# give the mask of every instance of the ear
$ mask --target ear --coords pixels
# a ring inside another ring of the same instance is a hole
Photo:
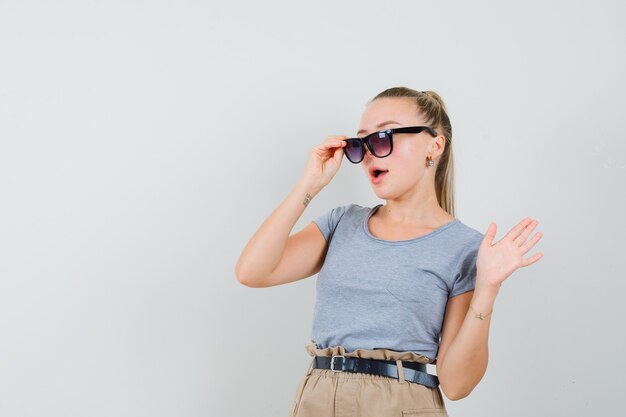
[[[447,142],[444,135],[439,135],[435,138],[432,138],[431,142],[429,146],[429,150],[433,157],[435,159],[444,152],[445,148],[446,145],[447,147]]]

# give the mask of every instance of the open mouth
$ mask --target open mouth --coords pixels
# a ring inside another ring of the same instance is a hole
[[[379,170],[377,169],[373,171],[373,176],[374,178],[378,178],[379,176],[388,172],[388,170]]]

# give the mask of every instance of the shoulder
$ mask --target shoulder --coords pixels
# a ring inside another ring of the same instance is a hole
[[[321,224],[327,223],[332,230],[339,222],[345,222],[349,219],[360,219],[368,213],[372,209],[353,203],[347,203],[349,204],[339,205],[325,211],[314,219],[314,222]]]
[[[484,238],[485,234],[474,228],[466,224],[462,220],[457,219],[456,224],[457,235],[456,236],[457,240],[461,243],[467,244],[469,245],[480,244]]]
[[[331,211],[338,215],[348,215],[352,216],[367,215],[374,207],[370,207],[361,205],[354,203],[348,203],[348,204],[336,206]]]

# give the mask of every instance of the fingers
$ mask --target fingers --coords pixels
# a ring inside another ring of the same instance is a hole
[[[533,264],[543,257],[543,255],[542,253],[538,253],[529,258],[524,260],[523,261],[522,267],[525,267]]]
[[[484,240],[482,241],[491,246],[493,245],[493,241],[495,238],[497,230],[497,225],[491,221],[483,239]]]
[[[539,222],[537,220],[526,217],[512,229],[503,239],[509,239],[522,249],[524,253],[531,249],[541,238],[544,235],[540,232],[537,232],[530,241],[526,242],[528,237],[537,226]],[[489,227],[484,237],[484,241],[490,244],[492,244],[496,234],[496,227],[495,223],[490,223]]]
[[[532,221],[530,218],[526,217],[521,221],[513,228],[509,231],[505,237],[506,238],[515,241],[520,235],[528,225],[532,223]]]
[[[530,234],[536,227],[538,225],[538,221],[537,220],[533,220],[525,226],[519,236],[514,239],[514,242],[519,246],[521,246],[526,240]]]
[[[343,146],[345,146],[345,142],[340,146],[334,149],[334,153],[335,152],[333,156],[337,159],[341,159],[343,157],[344,149],[343,151]]]
[[[343,140],[347,136],[329,136],[320,144],[316,146],[311,150],[321,156],[326,155],[333,151],[337,148],[341,148],[345,147],[347,143]]]
[[[342,139],[347,139],[347,136],[328,136],[325,140],[319,147],[326,148],[345,147],[347,143]]]
[[[524,254],[534,247],[535,244],[541,239],[543,235],[541,232],[537,232],[529,241],[520,246],[520,250],[521,249],[523,254]]]
[[[534,247],[537,242],[542,238],[543,234],[540,232],[535,233],[531,239],[527,241],[526,240],[539,223],[537,220],[532,220],[528,218],[524,218],[510,233],[521,227],[521,231],[514,241],[519,247],[522,254],[524,254]],[[529,258],[522,260],[522,267],[531,265],[543,257],[543,253],[538,253]]]

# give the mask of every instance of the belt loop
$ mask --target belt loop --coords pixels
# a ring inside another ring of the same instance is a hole
[[[314,356],[310,363],[309,367],[306,374],[307,376],[311,374],[315,360],[315,358]]]
[[[404,378],[404,372],[402,362],[401,360],[396,360],[396,364],[398,373],[398,383],[406,383],[405,379]]]

